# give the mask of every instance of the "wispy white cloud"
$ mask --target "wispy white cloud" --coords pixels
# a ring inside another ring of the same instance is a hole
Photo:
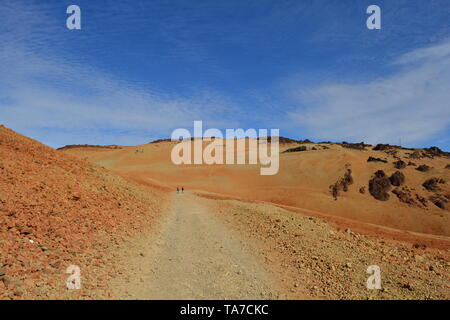
[[[294,92],[297,100],[303,106],[290,113],[290,119],[307,128],[310,134],[317,139],[327,139],[358,141],[363,140],[370,143],[398,143],[400,139],[405,144],[416,145],[429,139],[442,139],[442,135],[446,134],[450,125],[450,40],[427,48],[418,49],[407,53],[397,58],[392,66],[396,68],[389,76],[377,78],[369,82],[344,84],[340,83],[329,84],[307,89],[298,89]]]
[[[247,127],[256,125],[286,128],[295,136],[323,139],[397,143],[400,137],[404,143],[417,144],[428,139],[436,141],[448,140],[443,132],[449,129],[450,73],[450,40],[437,45],[413,51],[391,60],[389,75],[365,82],[336,82],[310,87],[329,74],[316,69],[287,65],[273,82],[298,72],[306,78],[295,90],[297,109],[293,108],[289,96],[275,88],[257,87],[252,91],[244,87],[238,95],[239,85],[251,77],[247,77],[229,91],[235,98],[206,87],[182,94],[162,92],[148,85],[131,81],[112,73],[99,70],[86,63],[82,54],[68,50],[67,41],[88,48],[89,54],[109,54],[101,45],[92,46],[93,42],[105,43],[111,39],[104,35],[118,34],[122,36],[141,32],[143,42],[160,35],[170,49],[152,52],[139,50],[138,61],[147,59],[157,64],[165,55],[199,64],[215,74],[226,73],[230,82],[238,79],[240,68],[230,68],[228,63],[220,64],[225,55],[215,55],[212,49],[241,53],[252,52],[254,61],[275,61],[282,66],[286,45],[304,39],[313,46],[334,41],[355,46],[376,42],[387,48],[399,38],[393,37],[385,44],[386,35],[402,29],[401,37],[419,39],[410,46],[434,40],[421,28],[410,28],[402,25],[411,20],[408,14],[413,8],[397,18],[396,10],[386,10],[383,21],[398,21],[402,28],[386,28],[378,38],[357,36],[362,31],[348,32],[356,29],[351,19],[339,19],[332,1],[327,1],[329,10],[321,10],[312,2],[285,1],[261,7],[261,1],[253,1],[251,6],[257,14],[248,15],[234,3],[205,1],[194,5],[174,6],[164,0],[156,10],[147,3],[118,3],[99,12],[96,20],[90,22],[96,32],[83,34],[88,38],[77,38],[66,31],[61,38],[65,15],[43,1],[32,4],[18,1],[0,2],[0,20],[5,28],[0,31],[0,122],[53,146],[70,143],[131,144],[143,143],[154,137],[168,136],[173,128],[191,126],[193,120],[202,120],[207,127]],[[359,68],[374,57],[348,55],[346,50],[346,59],[360,60]],[[335,80],[341,57],[337,55],[329,72]],[[387,58],[395,54],[406,42],[400,41],[394,50],[378,55]],[[440,6],[435,1],[434,8],[422,21],[431,21]],[[277,28],[276,37],[267,38],[265,26]],[[354,3],[350,10],[339,2],[339,8],[345,7],[345,15],[360,11]],[[149,20],[152,32],[147,35],[143,27]],[[324,23],[316,30],[316,21],[320,18],[331,23]],[[300,29],[309,35],[305,38],[301,32],[284,32]],[[134,6],[142,6],[142,10],[135,10]],[[270,47],[281,50],[266,50]]]
[[[438,62],[442,60],[446,60],[450,59],[450,39],[449,39],[439,44],[430,47],[420,48],[407,53],[401,56],[393,62],[396,64],[408,64],[418,62],[427,62],[434,61]]]
[[[0,32],[0,63],[1,67],[0,86],[0,122],[54,146],[72,143],[123,143],[134,144],[148,142],[152,137],[169,136],[173,128],[192,126],[193,120],[202,120],[210,126],[219,127],[238,125],[235,119],[242,111],[231,99],[219,93],[208,89],[198,90],[188,95],[165,94],[139,84],[121,79],[114,75],[99,71],[70,58],[70,54],[62,54],[48,45],[56,42],[60,39],[49,40],[35,33],[52,35],[56,31],[52,19],[45,10],[45,5],[37,7],[26,7],[18,2],[14,5],[3,4],[0,17],[9,26],[7,32]],[[43,21],[38,28],[33,28]]]
[[[50,128],[54,131],[61,130],[61,136],[48,139],[50,144],[81,143],[80,139],[87,139],[83,142],[89,143],[93,137],[97,138],[103,132],[106,138],[101,139],[106,143],[115,143],[119,138],[123,141],[127,132],[142,132],[139,141],[128,141],[128,143],[146,142],[152,136],[168,135],[173,128],[191,126],[193,120],[203,119],[211,126],[224,127],[233,123],[231,115],[239,114],[239,108],[226,98],[212,91],[202,91],[189,96],[169,96],[116,79],[112,76],[100,73],[81,66],[73,66],[51,62],[38,58],[20,62],[20,67],[15,68],[11,63],[6,67],[9,77],[0,81],[0,109],[1,121],[15,128],[27,131],[39,128]],[[87,135],[80,134],[80,131],[88,133]],[[94,137],[91,132],[97,132]]]

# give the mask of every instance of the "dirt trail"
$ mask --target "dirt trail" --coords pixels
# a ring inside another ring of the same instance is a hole
[[[181,194],[173,193],[172,198],[172,204],[166,215],[161,218],[158,235],[142,235],[136,239],[132,239],[126,249],[127,274],[115,280],[113,296],[120,299],[253,299],[274,299],[278,297],[273,280],[274,276],[264,269],[261,262],[251,251],[250,247],[241,241],[236,233],[229,229],[212,215],[199,197],[188,193]]]

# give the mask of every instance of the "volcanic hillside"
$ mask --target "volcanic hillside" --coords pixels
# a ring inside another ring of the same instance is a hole
[[[110,174],[102,168],[57,151],[31,139],[20,135],[0,125],[0,299],[9,298],[53,298],[72,297],[77,298],[92,294],[94,288],[101,290],[105,279],[117,272],[107,250],[118,246],[126,237],[150,225],[164,204],[164,191],[149,187],[144,190],[131,183]],[[83,275],[83,290],[66,290],[66,268],[71,265],[79,266]],[[107,296],[107,292],[99,292],[103,296]]]
[[[0,131],[0,299],[134,298],[175,297],[187,287],[186,298],[202,296],[217,284],[218,298],[237,291],[237,297],[256,289],[256,296],[286,297],[359,298],[448,298],[449,198],[449,155],[436,148],[413,150],[392,146],[283,140],[280,149],[280,169],[277,175],[260,176],[260,165],[173,165],[170,152],[177,143],[165,140],[135,147],[82,145],[63,148],[57,151],[1,126]],[[374,294],[366,290],[367,265],[379,265],[383,271],[383,290]],[[67,290],[67,266],[80,266],[82,278],[82,290]],[[183,185],[188,192],[178,194],[174,189]],[[255,279],[255,266],[261,271]],[[219,145],[229,142],[217,139]],[[221,281],[229,276],[235,280]],[[241,284],[251,291],[241,290]],[[204,148],[210,142],[202,141]],[[240,154],[247,155],[248,148]]]
[[[307,214],[324,216],[403,230],[432,235],[450,237],[450,155],[436,148],[420,149],[407,149],[396,146],[382,145],[372,146],[362,143],[312,143],[308,141],[284,140],[280,147],[280,168],[278,174],[270,176],[260,176],[260,165],[174,165],[171,161],[171,151],[176,142],[162,140],[157,142],[133,147],[98,148],[93,146],[67,148],[61,152],[68,153],[83,159],[87,159],[141,183],[152,183],[157,181],[170,187],[183,186],[189,190],[201,190],[248,201],[259,201],[268,202],[294,210],[298,209]],[[209,142],[204,141],[202,145],[207,146]]]

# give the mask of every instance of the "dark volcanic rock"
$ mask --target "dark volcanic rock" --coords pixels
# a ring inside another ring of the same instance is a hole
[[[353,179],[351,174],[352,172],[350,168],[347,168],[347,170],[343,177],[339,179],[336,183],[330,186],[330,190],[335,200],[337,199],[337,195],[338,197],[341,191],[347,192],[348,190],[348,186],[353,183]]]
[[[298,146],[300,147],[296,147],[288,149],[283,152],[287,153],[294,152],[298,152],[307,151],[307,147],[305,146]]]
[[[428,155],[432,157],[439,157],[446,156],[450,156],[450,154],[449,152],[445,152],[440,149],[440,148],[433,146],[434,147],[426,148],[425,147],[424,152]]]
[[[381,162],[386,163],[389,161],[379,158],[377,158],[370,156],[369,157],[367,160],[367,162]]]
[[[297,143],[299,144],[306,143],[312,144],[315,143],[308,139],[302,140],[297,140],[289,138],[284,137],[279,135],[278,140],[280,144]],[[266,140],[267,142],[271,142],[273,137],[269,136],[264,138],[258,137],[257,140],[267,139]]]
[[[378,144],[371,150],[379,151],[383,151],[393,149],[401,149],[401,147],[400,146],[385,144]]]
[[[438,207],[444,210],[448,209],[447,208],[448,196],[446,196],[438,194],[435,194],[429,197],[430,201]]]
[[[390,183],[394,186],[398,186],[402,185],[405,181],[405,177],[403,173],[399,171],[397,171],[393,174],[392,174],[390,178],[389,177]]]
[[[77,145],[67,145],[59,148],[56,150],[64,150],[78,148],[87,148],[106,149],[122,149],[122,147],[117,145],[95,145],[83,144],[79,144]]]
[[[442,184],[446,182],[442,179],[436,178],[431,178],[427,180],[421,185],[427,190],[430,191],[440,191],[441,189],[438,185],[438,184]]]
[[[433,202],[436,206],[444,210],[446,209],[446,203],[444,201],[440,200],[435,200],[437,201]]]
[[[387,176],[386,175],[383,170],[378,170],[374,173],[375,177],[379,178],[383,178]]]
[[[415,169],[422,172],[427,172],[432,168],[428,166],[424,164],[425,165],[420,165],[420,166]]]
[[[350,143],[343,141],[341,144],[342,147],[347,148],[359,150],[365,150],[365,146],[371,146],[364,143],[365,142],[355,143]]]
[[[165,138],[167,139],[159,139],[149,142],[149,144],[154,144],[164,142],[170,142],[173,140],[169,139]]]
[[[412,198],[411,193],[409,190],[405,189],[402,190],[398,188],[397,188],[392,191],[398,198],[401,202],[406,203],[410,205],[416,205],[416,203],[414,199]]]
[[[404,169],[406,167],[406,163],[404,161],[400,160],[396,161],[393,163],[395,168],[398,169]]]
[[[377,170],[379,171],[375,172],[374,176],[369,182],[369,193],[376,199],[382,201],[386,201],[390,198],[388,192],[391,188],[391,186],[390,179],[386,177],[386,174],[381,170]]]
[[[417,194],[416,195],[416,199],[423,205],[421,206],[427,207],[427,199]]]
[[[409,154],[409,158],[414,159],[419,159],[423,158],[423,154],[418,150],[415,150],[413,153]]]

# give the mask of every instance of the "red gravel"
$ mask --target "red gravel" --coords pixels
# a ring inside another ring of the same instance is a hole
[[[108,270],[114,272],[114,262],[108,254],[108,250],[118,246],[126,237],[148,225],[160,211],[163,191],[146,189],[145,191],[129,182],[110,174],[102,168],[59,152],[32,139],[22,136],[0,125],[0,299],[41,298],[67,298],[69,294],[64,281],[69,276],[64,272],[70,264],[78,265],[85,276],[82,289],[75,294],[71,292],[69,297],[76,298],[91,297],[95,289],[103,290],[102,279],[114,275],[100,272],[102,266],[112,266]]]

